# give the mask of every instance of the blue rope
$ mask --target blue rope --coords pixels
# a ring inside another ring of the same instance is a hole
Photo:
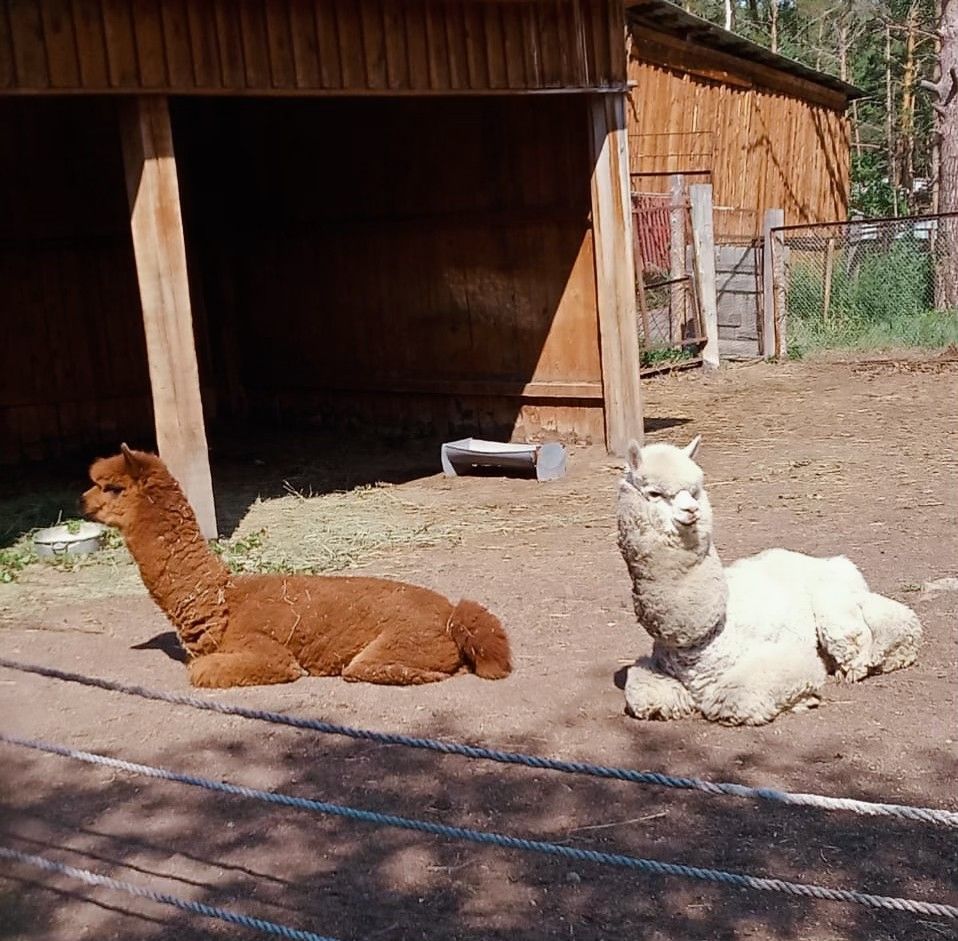
[[[337,939],[289,927],[265,920],[144,888],[135,884],[100,875],[86,870],[55,862],[46,858],[28,854],[0,846],[0,859],[7,859],[22,863],[50,872],[66,875],[90,885],[106,887],[186,911],[295,941],[337,941]]]
[[[438,740],[369,730],[334,724],[321,720],[256,709],[97,678],[0,657],[0,667],[157,701],[329,734],[391,746],[401,746],[499,763],[655,786],[742,798],[759,799],[794,806],[812,807],[823,810],[841,810],[867,816],[884,816],[958,829],[958,812],[932,808],[831,797],[815,794],[787,792],[769,788],[755,788],[733,783],[721,783],[692,778],[557,759]]]
[[[426,833],[484,845],[491,845],[663,875],[678,876],[760,890],[834,901],[850,902],[870,907],[958,919],[958,906],[867,894],[852,890],[832,889],[821,886],[633,857],[627,855],[565,846],[545,841],[531,840],[493,832],[447,825],[235,785],[77,750],[62,746],[0,733],[0,742],[63,756],[144,776],[183,784],[278,805],[384,826]]]

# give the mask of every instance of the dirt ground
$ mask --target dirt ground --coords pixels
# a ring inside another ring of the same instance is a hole
[[[697,432],[725,562],[774,544],[817,554],[847,553],[876,588],[917,608],[928,637],[916,667],[852,686],[828,685],[822,708],[757,729],[717,727],[698,720],[642,724],[626,717],[615,675],[651,644],[634,624],[625,569],[615,547],[613,504],[618,465],[597,448],[572,448],[568,477],[550,484],[490,477],[441,478],[436,454],[344,452],[310,464],[307,441],[284,456],[255,442],[237,442],[217,452],[216,482],[236,564],[332,564],[415,581],[483,601],[501,616],[513,639],[516,673],[495,685],[468,675],[428,687],[392,689],[321,679],[199,696],[356,725],[751,785],[958,809],[958,592],[922,587],[958,573],[958,366],[914,357],[896,362],[753,364],[654,379],[646,385],[649,438],[684,443]],[[768,939],[956,939],[954,922],[623,872],[285,810],[0,745],[1,844],[132,882],[342,939]],[[8,732],[237,783],[388,812],[669,861],[958,905],[958,835],[929,826],[648,788],[350,742],[0,670],[0,716]],[[188,691],[184,667],[172,655],[168,623],[147,597],[128,558],[116,553],[72,571],[33,565],[12,585],[0,585],[0,652],[7,657],[168,690]],[[161,941],[255,937],[246,931],[6,863],[0,879],[0,939]],[[331,488],[380,480],[389,485],[334,493]]]

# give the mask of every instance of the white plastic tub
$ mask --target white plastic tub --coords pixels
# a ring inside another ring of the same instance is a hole
[[[474,467],[497,467],[505,469],[534,471],[539,481],[561,478],[566,472],[566,449],[562,444],[555,442],[536,444],[489,441],[473,438],[467,438],[445,443],[441,447],[441,462],[445,476],[458,476]]]

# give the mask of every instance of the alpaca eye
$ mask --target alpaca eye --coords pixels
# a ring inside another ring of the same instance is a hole
[[[124,487],[114,484],[105,484],[102,488],[105,492],[118,494],[123,492]]]
[[[662,497],[661,491],[655,490],[647,490],[647,496],[652,499],[658,499]]]

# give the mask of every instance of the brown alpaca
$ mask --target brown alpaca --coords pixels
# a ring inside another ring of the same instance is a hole
[[[157,456],[123,447],[121,454],[96,461],[89,470],[94,486],[83,494],[83,511],[92,519],[119,528],[150,593],[169,618],[189,656],[189,678],[196,687],[224,687],[289,682],[308,674],[384,684],[411,685],[443,680],[465,668],[486,679],[502,679],[511,672],[509,643],[498,619],[478,603],[462,599],[455,607],[445,597],[425,588],[380,578],[291,575],[234,576],[203,540],[193,512],[180,487]]]

